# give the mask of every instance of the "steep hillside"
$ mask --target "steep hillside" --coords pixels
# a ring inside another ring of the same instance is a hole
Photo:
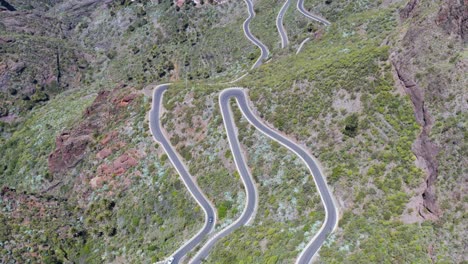
[[[1,0],[0,19],[0,202],[0,263],[54,263],[73,262],[96,263],[143,263],[164,261],[200,229],[204,221],[204,213],[187,190],[164,151],[151,137],[148,124],[152,90],[156,84],[173,82],[164,96],[162,123],[172,143],[200,187],[217,210],[216,232],[235,221],[245,207],[246,195],[230,149],[218,103],[219,91],[232,86],[247,88],[253,110],[270,125],[308,149],[319,160],[339,207],[340,217],[338,228],[320,248],[318,263],[466,263],[467,159],[468,92],[466,47],[468,38],[466,1],[449,0],[329,1],[305,0],[305,8],[328,19],[332,25],[324,26],[308,19],[296,9],[297,1],[293,0],[285,16],[284,24],[291,43],[283,50],[274,22],[283,1],[254,0],[256,14],[250,29],[272,52],[269,60],[257,69],[249,70],[261,52],[243,35],[242,24],[249,14],[243,1],[35,1]],[[250,225],[242,227],[217,243],[206,261],[210,263],[292,263],[324,222],[324,209],[312,177],[300,159],[287,149],[258,132],[233,105],[240,141],[259,194],[255,217]],[[298,45],[306,38],[311,38],[297,55]],[[227,83],[246,73],[245,77],[234,83]]]

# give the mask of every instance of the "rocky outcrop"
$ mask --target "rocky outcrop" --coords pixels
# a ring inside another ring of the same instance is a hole
[[[408,73],[406,73],[402,64],[403,62],[395,58],[393,65],[397,73],[398,78],[402,83],[413,104],[416,121],[421,125],[422,129],[417,139],[412,146],[412,150],[419,162],[421,168],[427,172],[426,187],[422,195],[424,208],[430,213],[437,217],[441,214],[437,201],[435,186],[438,173],[438,160],[437,162],[438,147],[430,141],[429,136],[432,126],[432,120],[428,110],[424,103],[424,94],[422,89],[410,78]],[[433,218],[431,217],[426,217],[425,212],[421,211],[420,214],[425,218]]]
[[[86,108],[83,114],[83,121],[78,124],[74,128],[60,134],[56,139],[56,148],[49,156],[48,160],[49,170],[51,174],[56,174],[65,172],[71,168],[75,167],[87,154],[86,153],[89,146],[97,143],[95,139],[98,135],[106,134],[99,142],[100,146],[98,147],[96,157],[102,161],[124,146],[114,142],[118,136],[118,132],[114,131],[109,132],[103,131],[110,120],[119,120],[123,114],[127,111],[126,107],[137,97],[136,93],[129,93],[130,89],[123,91],[126,86],[122,85],[112,91],[101,91],[90,106]],[[136,160],[130,155],[123,155],[116,159],[112,165],[108,165],[108,169],[102,169],[103,174],[121,174],[131,167],[136,165]],[[115,143],[111,146],[107,146],[111,142]]]
[[[129,105],[137,96],[136,94],[129,94],[127,95],[123,98],[118,101],[118,105],[121,107],[125,107]],[[115,103],[117,103],[116,101]]]
[[[464,42],[468,42],[468,0],[445,0],[440,4],[440,8],[437,14],[437,17],[435,21],[436,25],[442,27],[447,33],[456,34],[462,38]],[[400,19],[404,21],[412,16],[415,12],[420,1],[418,0],[410,0],[404,8],[400,10]]]
[[[100,142],[101,145],[106,146],[111,140],[115,139],[118,135],[119,134],[115,131],[113,131],[105,135],[103,139]]]
[[[175,3],[178,7],[182,7],[184,5],[185,1],[186,0],[176,0]]]
[[[112,150],[108,148],[105,148],[103,149],[96,154],[96,157],[101,160],[106,158],[112,154]]]
[[[417,4],[419,3],[419,0],[410,0],[410,2],[401,10],[400,11],[400,18],[401,20],[405,20],[410,17]]]
[[[119,175],[124,173],[129,169],[137,165],[137,160],[128,154],[123,154],[117,158],[110,164],[102,164],[98,169],[97,173],[101,176],[110,176]]]
[[[404,90],[409,96],[412,102],[416,121],[421,127],[421,131],[411,148],[417,159],[417,164],[427,175],[424,187],[420,193],[421,207],[417,208],[419,215],[426,219],[438,219],[442,213],[437,201],[436,183],[439,172],[439,162],[437,157],[440,147],[429,139],[434,120],[431,115],[427,102],[442,100],[447,96],[446,88],[447,82],[439,75],[431,73],[433,68],[446,61],[446,57],[433,49],[438,43],[431,40],[455,34],[465,41],[467,12],[466,5],[468,1],[442,0],[432,5],[439,8],[439,12],[435,14],[424,12],[424,8],[428,8],[424,2],[417,0],[410,0],[406,6],[400,12],[400,18],[408,24],[407,29],[401,36],[401,46],[392,53],[391,60],[395,71],[396,81],[401,84]],[[428,73],[424,78],[428,81],[425,87],[421,87],[416,81],[416,73],[424,73]]]
[[[103,91],[105,92],[100,92],[92,104],[85,111],[84,115],[85,121],[74,129],[63,133],[56,138],[56,149],[50,154],[48,159],[49,171],[53,174],[63,172],[74,167],[84,158],[87,147],[93,140],[93,134],[99,130],[100,126],[100,122],[96,120],[96,116],[105,115],[106,111],[104,110],[110,91]]]
[[[138,162],[137,159],[139,158],[137,151],[133,150],[129,150],[128,152],[121,155],[111,162],[102,164],[98,167],[96,174],[89,182],[91,189],[101,188],[104,182],[114,186],[121,185],[129,185],[129,179],[123,179],[123,182],[117,181],[115,179],[116,176],[122,175],[128,171],[131,168],[136,166]],[[105,149],[103,150],[109,150]]]
[[[58,136],[56,140],[56,147],[55,151],[50,154],[48,159],[49,169],[50,172],[55,174],[76,166],[78,162],[82,160],[84,156],[86,149],[88,145],[91,141],[91,137],[87,135],[74,136],[70,135],[70,132],[66,132]]]
[[[437,16],[436,24],[443,28],[446,32],[459,35],[463,39],[464,43],[468,41],[468,0],[448,0],[441,6]]]

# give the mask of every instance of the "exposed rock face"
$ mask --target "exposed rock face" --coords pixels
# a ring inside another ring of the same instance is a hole
[[[447,0],[445,4],[441,6],[437,17],[436,24],[440,26],[449,33],[457,34],[462,38],[464,42],[468,42],[468,0]]]
[[[123,108],[127,106],[137,97],[137,93],[122,92],[123,85],[111,91],[101,91],[91,105],[84,111],[83,115],[84,121],[78,124],[75,128],[63,133],[56,138],[56,149],[50,154],[48,159],[49,171],[53,174],[64,172],[71,168],[75,167],[86,155],[86,151],[90,145],[96,143],[94,138],[98,135],[106,133],[103,139],[99,142],[102,147],[97,154],[96,157],[101,160],[105,159],[120,148],[115,145],[111,147],[107,145],[118,137],[118,133],[114,131],[107,133],[102,130],[107,126],[103,125],[113,120],[119,120],[119,115],[127,110]],[[132,155],[124,154],[119,157],[110,165],[105,165],[109,168],[101,168],[102,174],[116,175],[124,173],[128,169],[136,165],[136,159]]]
[[[105,164],[101,165],[98,169],[98,174],[102,176],[109,176],[118,175],[122,174],[128,170],[128,169],[137,165],[137,160],[127,154],[123,154],[112,162],[112,164]]]
[[[399,81],[402,85],[412,101],[415,116],[416,120],[421,127],[421,131],[415,142],[413,143],[412,150],[417,159],[417,165],[427,173],[426,186],[422,194],[422,204],[423,208],[419,208],[419,215],[426,219],[436,219],[441,215],[441,211],[437,201],[436,190],[435,186],[438,174],[438,163],[437,156],[439,149],[437,145],[430,141],[429,137],[433,124],[433,120],[425,103],[425,92],[414,80],[414,74],[415,70],[412,61],[412,59],[418,56],[419,42],[421,42],[427,29],[412,25],[404,35],[402,44],[405,49],[401,52],[394,52],[391,57],[392,63]],[[417,7],[420,2],[417,0],[411,0],[400,12],[400,19],[405,20],[410,18],[418,13]]]
[[[411,0],[400,12],[400,18],[403,20],[407,20],[405,19],[409,18],[416,6],[419,2],[419,0]]]
[[[112,131],[111,133],[106,134],[102,140],[101,140],[100,144],[104,146],[106,145],[112,140],[118,136],[118,133],[116,131]]]
[[[130,95],[126,95],[125,97],[120,100],[119,105],[119,106],[123,107],[128,105],[129,104],[135,99],[137,95],[135,94],[128,94]]]
[[[433,102],[438,102],[448,98],[449,94],[448,88],[450,81],[441,74],[433,73],[432,68],[447,62],[448,55],[435,49],[446,44],[438,40],[450,37],[454,41],[466,42],[468,12],[466,0],[442,0],[432,4],[440,9],[437,14],[428,15],[421,10],[431,4],[418,0],[410,0],[406,6],[400,12],[400,18],[408,23],[408,29],[402,36],[400,49],[392,54],[392,63],[396,72],[397,79],[402,85],[412,101],[416,120],[421,125],[421,131],[412,147],[413,152],[417,158],[417,165],[426,172],[427,176],[421,195],[422,201],[418,209],[419,215],[426,219],[436,219],[441,216],[442,212],[437,202],[436,187],[437,178],[439,174],[439,162],[437,156],[442,146],[438,145],[431,141],[430,136],[434,120],[429,111],[434,110],[436,114],[445,111],[440,109],[429,109],[428,105],[434,106]],[[416,81],[416,73],[426,73],[425,79],[429,80],[428,83],[419,85]],[[453,57],[455,50],[449,50],[448,54]]]
[[[108,156],[112,154],[112,150],[107,148],[104,148],[104,149],[98,152],[96,156],[100,159],[104,159],[108,157]]]
[[[437,216],[439,216],[441,212],[436,200],[437,200],[434,186],[437,179],[438,171],[438,160],[437,162],[438,147],[430,141],[429,136],[433,122],[427,108],[424,103],[424,94],[422,89],[414,81],[409,78],[408,74],[404,72],[403,66],[397,62],[394,62],[394,66],[397,72],[399,78],[403,83],[407,92],[410,97],[414,107],[415,115],[417,122],[421,125],[422,130],[416,141],[414,143],[412,148],[413,152],[423,165],[423,169],[427,172],[428,176],[426,182],[427,187],[423,193],[423,205],[429,212]],[[425,215],[422,211],[421,215]]]
[[[93,141],[92,136],[99,128],[99,123],[94,120],[93,115],[102,115],[106,113],[103,109],[110,92],[106,91],[104,92],[100,92],[92,105],[85,110],[84,117],[87,119],[75,129],[63,133],[56,138],[56,149],[50,154],[48,159],[49,171],[53,174],[65,171],[77,165],[84,157],[88,144]]]
[[[177,6],[180,7],[182,7],[184,5],[185,1],[186,0],[177,0],[175,1]]]
[[[88,144],[91,142],[91,137],[88,135],[75,136],[71,136],[69,132],[65,132],[58,136],[56,140],[56,147],[55,151],[50,154],[48,159],[49,169],[51,173],[57,173],[73,167],[83,158]]]

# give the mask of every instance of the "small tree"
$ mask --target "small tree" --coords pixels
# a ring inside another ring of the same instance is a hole
[[[358,116],[356,113],[354,113],[345,118],[345,127],[342,133],[350,137],[355,137],[357,133],[359,123]]]

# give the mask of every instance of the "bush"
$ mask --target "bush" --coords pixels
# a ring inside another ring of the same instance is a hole
[[[350,137],[355,137],[357,133],[359,122],[357,114],[353,113],[345,119],[345,127],[342,133]]]
[[[32,97],[32,101],[37,102],[42,102],[47,101],[49,100],[49,96],[47,94],[42,91],[36,91]]]

